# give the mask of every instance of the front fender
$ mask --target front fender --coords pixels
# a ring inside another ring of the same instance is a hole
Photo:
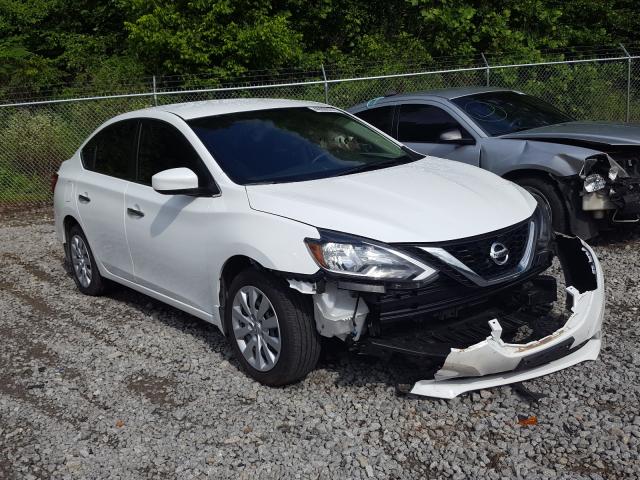
[[[318,266],[312,258],[304,242],[304,238],[319,238],[319,233],[315,227],[283,217],[253,210],[228,216],[218,230],[212,244],[216,246],[215,258],[211,267],[212,277],[212,285],[214,285],[214,312],[219,306],[222,271],[228,259],[237,256],[244,256],[257,263],[267,269],[303,275],[314,275],[318,270]]]
[[[599,151],[581,147],[569,146],[537,141],[491,138],[484,141],[481,147],[481,167],[502,176],[522,170],[536,170],[548,173],[557,177],[565,177],[577,175],[581,170],[587,157],[599,154]]]

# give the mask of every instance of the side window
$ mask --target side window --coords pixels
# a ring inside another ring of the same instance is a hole
[[[395,136],[392,130],[393,118],[393,106],[387,106],[385,107],[381,107],[364,110],[355,114],[359,118],[381,130],[391,136]]]
[[[183,167],[189,168],[199,177],[199,187],[209,186],[212,180],[211,176],[196,152],[185,137],[174,127],[162,121],[144,120],[142,124],[138,155],[138,181],[144,184],[151,185],[151,178],[154,174],[167,169]]]
[[[435,106],[422,104],[405,104],[400,107],[398,134],[398,140],[402,142],[429,143],[438,143],[440,140],[440,135],[447,130],[459,129],[464,139],[471,137],[452,116],[440,108]]]
[[[82,164],[87,170],[127,180],[133,180],[135,176],[135,143],[138,120],[125,120],[108,126],[93,137],[81,151]]]

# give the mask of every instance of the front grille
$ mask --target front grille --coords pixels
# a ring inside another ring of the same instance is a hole
[[[438,247],[443,249],[462,263],[476,274],[488,281],[499,278],[516,270],[526,252],[530,229],[530,219],[523,222],[505,229],[475,237],[435,244],[409,245],[401,245],[403,249],[414,256],[421,258],[449,277],[466,286],[471,286],[475,283],[463,275],[455,268],[444,261],[425,251],[420,247]],[[496,264],[490,256],[491,246],[496,242],[504,245],[509,251],[508,261],[502,265]]]
[[[499,234],[463,243],[447,245],[442,247],[476,273],[486,279],[495,278],[514,269],[523,257],[526,249],[529,232],[529,221]],[[490,258],[489,253],[492,245],[497,242],[503,244],[509,251],[509,256],[507,262],[503,265],[498,265]]]
[[[552,257],[546,254],[536,256],[531,268],[515,279],[495,285],[484,287],[463,284],[445,275],[441,275],[433,282],[421,288],[406,290],[389,290],[384,294],[369,294],[365,298],[372,314],[382,325],[411,320],[426,320],[430,314],[452,308],[465,307],[486,302],[493,296],[518,285],[540,274],[550,266]]]

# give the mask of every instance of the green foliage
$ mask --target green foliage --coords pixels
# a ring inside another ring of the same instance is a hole
[[[355,63],[375,62],[383,70],[390,71],[400,65],[425,62],[440,55],[461,57],[483,53],[509,52],[520,59],[536,60],[542,49],[633,42],[640,27],[640,4],[635,0],[577,0],[563,3],[552,0],[325,0],[156,0],[152,2],[145,0],[0,0],[0,92],[21,86],[37,92],[60,82],[89,83],[106,90],[123,81],[154,74],[209,74],[223,81],[249,70],[262,69],[269,71],[291,67],[317,69],[320,63],[335,65],[346,71]]]
[[[185,72],[210,73],[222,76],[236,74],[251,68],[275,68],[296,63],[302,58],[301,35],[291,25],[289,13],[285,11],[275,12],[269,0],[175,1],[162,1],[150,3],[145,1],[133,0],[128,3],[133,20],[125,23],[131,46],[135,52],[144,52],[144,60],[154,71],[180,74]]]
[[[28,203],[47,200],[49,196],[49,186],[42,176],[33,175],[29,176],[15,170],[0,165],[0,208],[5,204]]]
[[[69,124],[57,115],[41,110],[34,112],[23,109],[11,113],[7,112],[6,121],[0,128],[0,137],[3,143],[2,157],[7,162],[7,166],[17,170],[40,174],[50,171],[52,165],[57,165],[70,156],[77,147],[76,136]]]

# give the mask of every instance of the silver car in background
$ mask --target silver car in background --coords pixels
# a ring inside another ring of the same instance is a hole
[[[640,125],[574,121],[570,116],[538,98],[515,91],[488,87],[440,90],[380,97],[352,107],[349,111],[422,154],[455,160],[481,167],[515,182],[530,191],[542,206],[550,211],[556,231],[573,233],[584,238],[595,237],[599,230],[620,223],[638,223],[640,219]]]

